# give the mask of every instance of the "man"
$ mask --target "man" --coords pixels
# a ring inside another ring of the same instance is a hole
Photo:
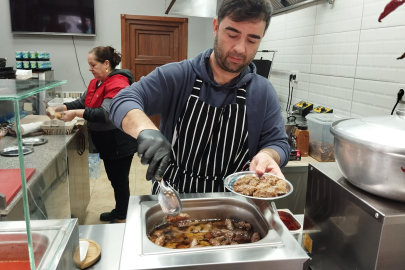
[[[241,170],[246,163],[251,159],[250,168],[260,176],[266,171],[283,177],[280,168],[288,162],[289,148],[280,106],[275,90],[267,79],[256,74],[256,69],[252,61],[270,22],[271,6],[268,0],[224,0],[219,8],[218,15],[213,22],[214,48],[203,52],[193,59],[158,67],[148,75],[120,92],[112,101],[110,105],[111,119],[116,125],[138,140],[138,151],[142,164],[149,164],[146,179],[162,178],[181,193],[208,192],[224,192],[223,177]],[[160,131],[146,116],[161,114]],[[158,185],[155,181],[152,190],[154,194],[158,191]]]

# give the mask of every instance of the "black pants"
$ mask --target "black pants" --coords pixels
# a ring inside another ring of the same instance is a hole
[[[114,190],[116,205],[114,211],[116,219],[126,219],[127,212],[130,193],[129,184],[129,174],[132,161],[133,155],[125,157],[116,159],[104,159],[104,166],[108,177]]]

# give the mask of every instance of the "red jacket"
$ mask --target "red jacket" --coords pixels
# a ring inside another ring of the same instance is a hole
[[[85,99],[85,106],[89,108],[98,108],[102,105],[104,98],[108,98],[112,99],[119,91],[129,86],[128,78],[119,74],[117,74],[110,77],[107,77],[101,85],[97,87],[99,82],[96,78],[90,81],[87,91]]]

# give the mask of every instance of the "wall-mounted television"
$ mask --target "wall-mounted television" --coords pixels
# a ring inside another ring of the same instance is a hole
[[[94,5],[95,0],[9,0],[10,4],[11,24],[13,34],[39,34],[62,35],[83,35],[96,36]]]

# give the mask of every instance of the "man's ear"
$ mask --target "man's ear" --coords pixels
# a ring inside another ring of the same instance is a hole
[[[215,17],[213,20],[213,33],[214,37],[216,36],[219,28],[219,24],[218,17]]]

